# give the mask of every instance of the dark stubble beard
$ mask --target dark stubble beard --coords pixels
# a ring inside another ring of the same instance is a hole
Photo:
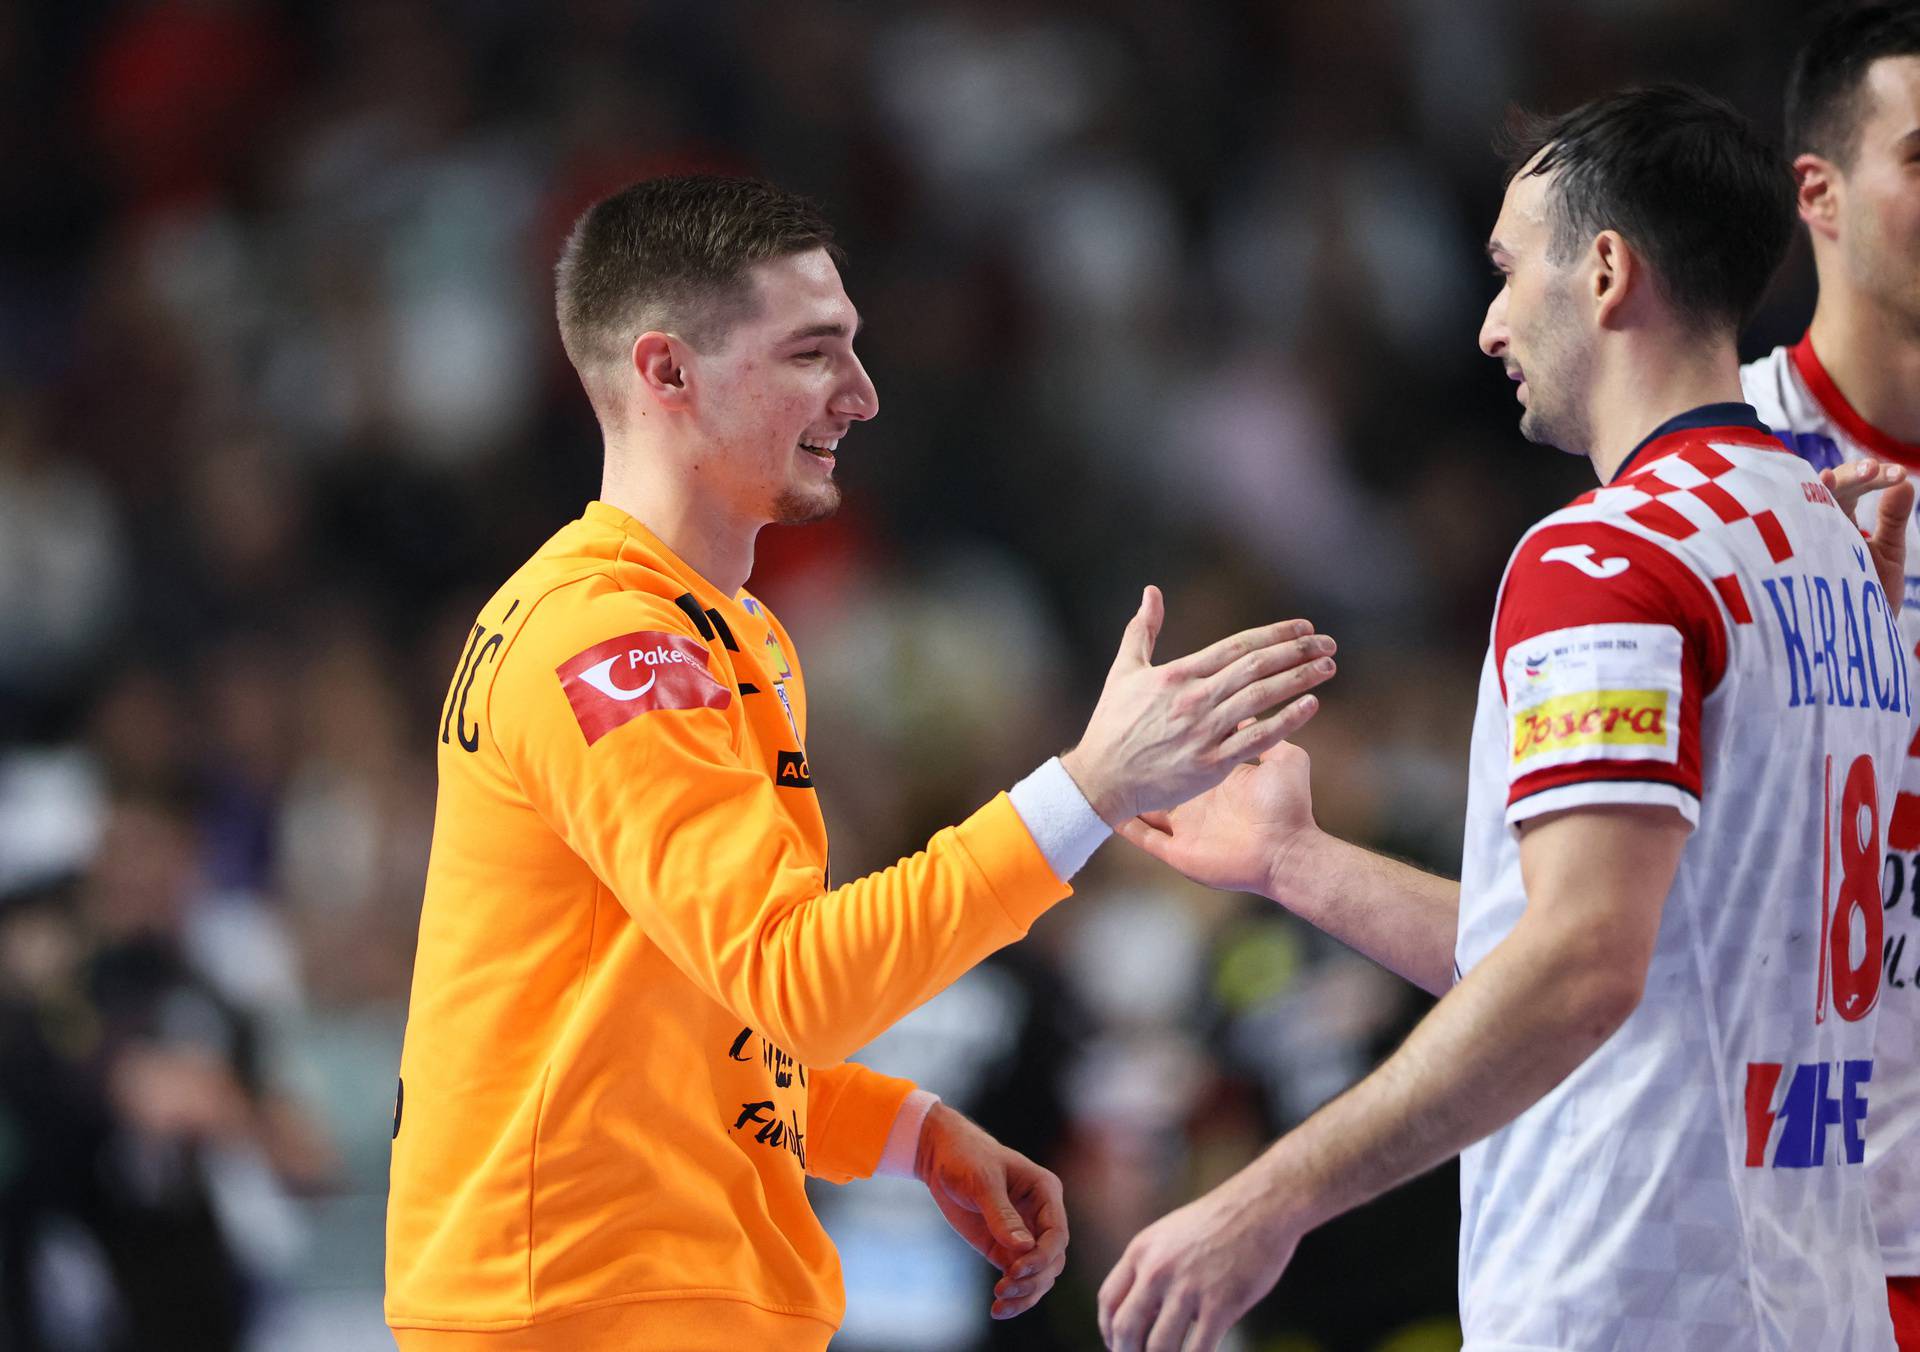
[[[1591,437],[1576,397],[1587,389],[1592,357],[1578,342],[1576,306],[1570,292],[1556,288],[1549,292],[1529,346],[1532,355],[1526,366],[1531,403],[1522,414],[1518,430],[1530,441],[1577,455],[1587,454]]]
[[[1871,303],[1882,308],[1904,331],[1909,340],[1920,338],[1920,279],[1911,260],[1900,257],[1879,232],[1877,224],[1863,206],[1848,223],[1849,235],[1850,269],[1855,277],[1860,278]]]
[[[841,492],[838,484],[830,481],[809,492],[788,488],[775,500],[773,524],[788,526],[812,524],[832,516],[840,508]]]

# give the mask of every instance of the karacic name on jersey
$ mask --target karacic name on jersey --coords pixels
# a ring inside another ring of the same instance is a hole
[[[1912,714],[1910,681],[1892,610],[1878,584],[1863,580],[1857,590],[1843,577],[1836,584],[1825,577],[1790,574],[1761,580],[1780,628],[1778,634],[1789,680],[1787,708],[1819,703]]]

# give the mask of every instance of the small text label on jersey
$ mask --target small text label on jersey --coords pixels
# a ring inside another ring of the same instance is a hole
[[[1564,749],[1640,746],[1665,748],[1667,744],[1668,691],[1660,690],[1605,690],[1553,698],[1515,714],[1512,758],[1516,765],[1535,755]]]
[[[811,788],[813,784],[808,763],[803,753],[794,751],[780,750],[777,757],[775,782],[782,787],[799,788]]]
[[[761,1145],[790,1152],[804,1170],[806,1165],[805,1132],[796,1109],[790,1105],[783,1107],[777,1098],[757,1098],[742,1102],[732,1129]],[[790,1090],[796,1083],[803,1092],[807,1085],[807,1068],[770,1041],[757,1035],[751,1027],[742,1027],[726,1053],[728,1061],[744,1063],[757,1059],[762,1062],[777,1091]],[[753,1045],[758,1042],[760,1056],[753,1056]]]
[[[588,745],[641,714],[658,710],[727,707],[733,693],[709,671],[709,652],[701,642],[686,635],[660,631],[642,631],[611,639],[583,651],[555,670]]]
[[[1808,1063],[1790,1066],[1775,1062],[1748,1062],[1745,1090],[1747,1168],[1813,1168],[1831,1164],[1859,1165],[1863,1162],[1868,1102],[1866,1091],[1875,1064],[1870,1058]],[[1829,1141],[1835,1127],[1840,1130],[1839,1149],[1829,1156]]]
[[[1544,551],[1540,557],[1543,562],[1560,562],[1568,564],[1596,580],[1607,580],[1626,572],[1632,564],[1625,557],[1613,556],[1597,560],[1593,558],[1594,546],[1581,544],[1560,546]]]
[[[1510,710],[1509,766],[1518,775],[1596,759],[1678,762],[1680,740],[1682,639],[1678,631],[1669,625],[1610,623],[1570,627],[1534,635],[1508,650],[1502,665]]]
[[[579,678],[609,697],[623,702],[640,698],[652,689],[658,678],[658,668],[667,665],[694,663],[705,668],[704,654],[697,659],[675,649],[662,647],[651,649],[635,649],[610,657],[579,673]],[[622,671],[637,672],[643,666],[650,668],[646,681],[637,687],[625,688],[616,683],[613,672],[617,664]]]

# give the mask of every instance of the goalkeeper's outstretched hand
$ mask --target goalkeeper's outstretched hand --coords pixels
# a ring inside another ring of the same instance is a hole
[[[1219,784],[1237,764],[1256,758],[1306,723],[1318,707],[1312,689],[1333,676],[1335,642],[1300,619],[1243,631],[1186,656],[1154,664],[1154,648],[1166,613],[1158,587],[1145,588],[1140,608],[1127,627],[1082,741],[1060,759],[1097,814],[1114,827],[1142,813],[1167,810]]]

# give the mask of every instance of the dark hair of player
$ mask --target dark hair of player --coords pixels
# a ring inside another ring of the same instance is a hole
[[[1510,174],[1552,175],[1550,261],[1563,264],[1577,257],[1602,230],[1617,230],[1650,264],[1660,290],[1686,323],[1697,331],[1737,330],[1751,317],[1791,241],[1795,221],[1791,178],[1784,164],[1748,120],[1720,99],[1684,85],[1665,84],[1609,94],[1553,119],[1515,112],[1504,140]]]
[[[1867,71],[1878,59],[1920,55],[1920,4],[1908,3],[1831,5],[1815,16],[1797,53],[1787,84],[1785,127],[1789,155],[1813,153],[1847,169],[1857,149],[1861,118],[1861,91]]]
[[[700,351],[723,344],[733,323],[747,314],[753,302],[746,273],[756,264],[774,258],[824,248],[838,263],[842,258],[827,221],[808,200],[757,179],[699,175],[644,180],[594,204],[579,217],[565,242],[556,267],[556,309],[563,345],[580,373],[623,362],[635,337],[651,329],[673,333]]]

